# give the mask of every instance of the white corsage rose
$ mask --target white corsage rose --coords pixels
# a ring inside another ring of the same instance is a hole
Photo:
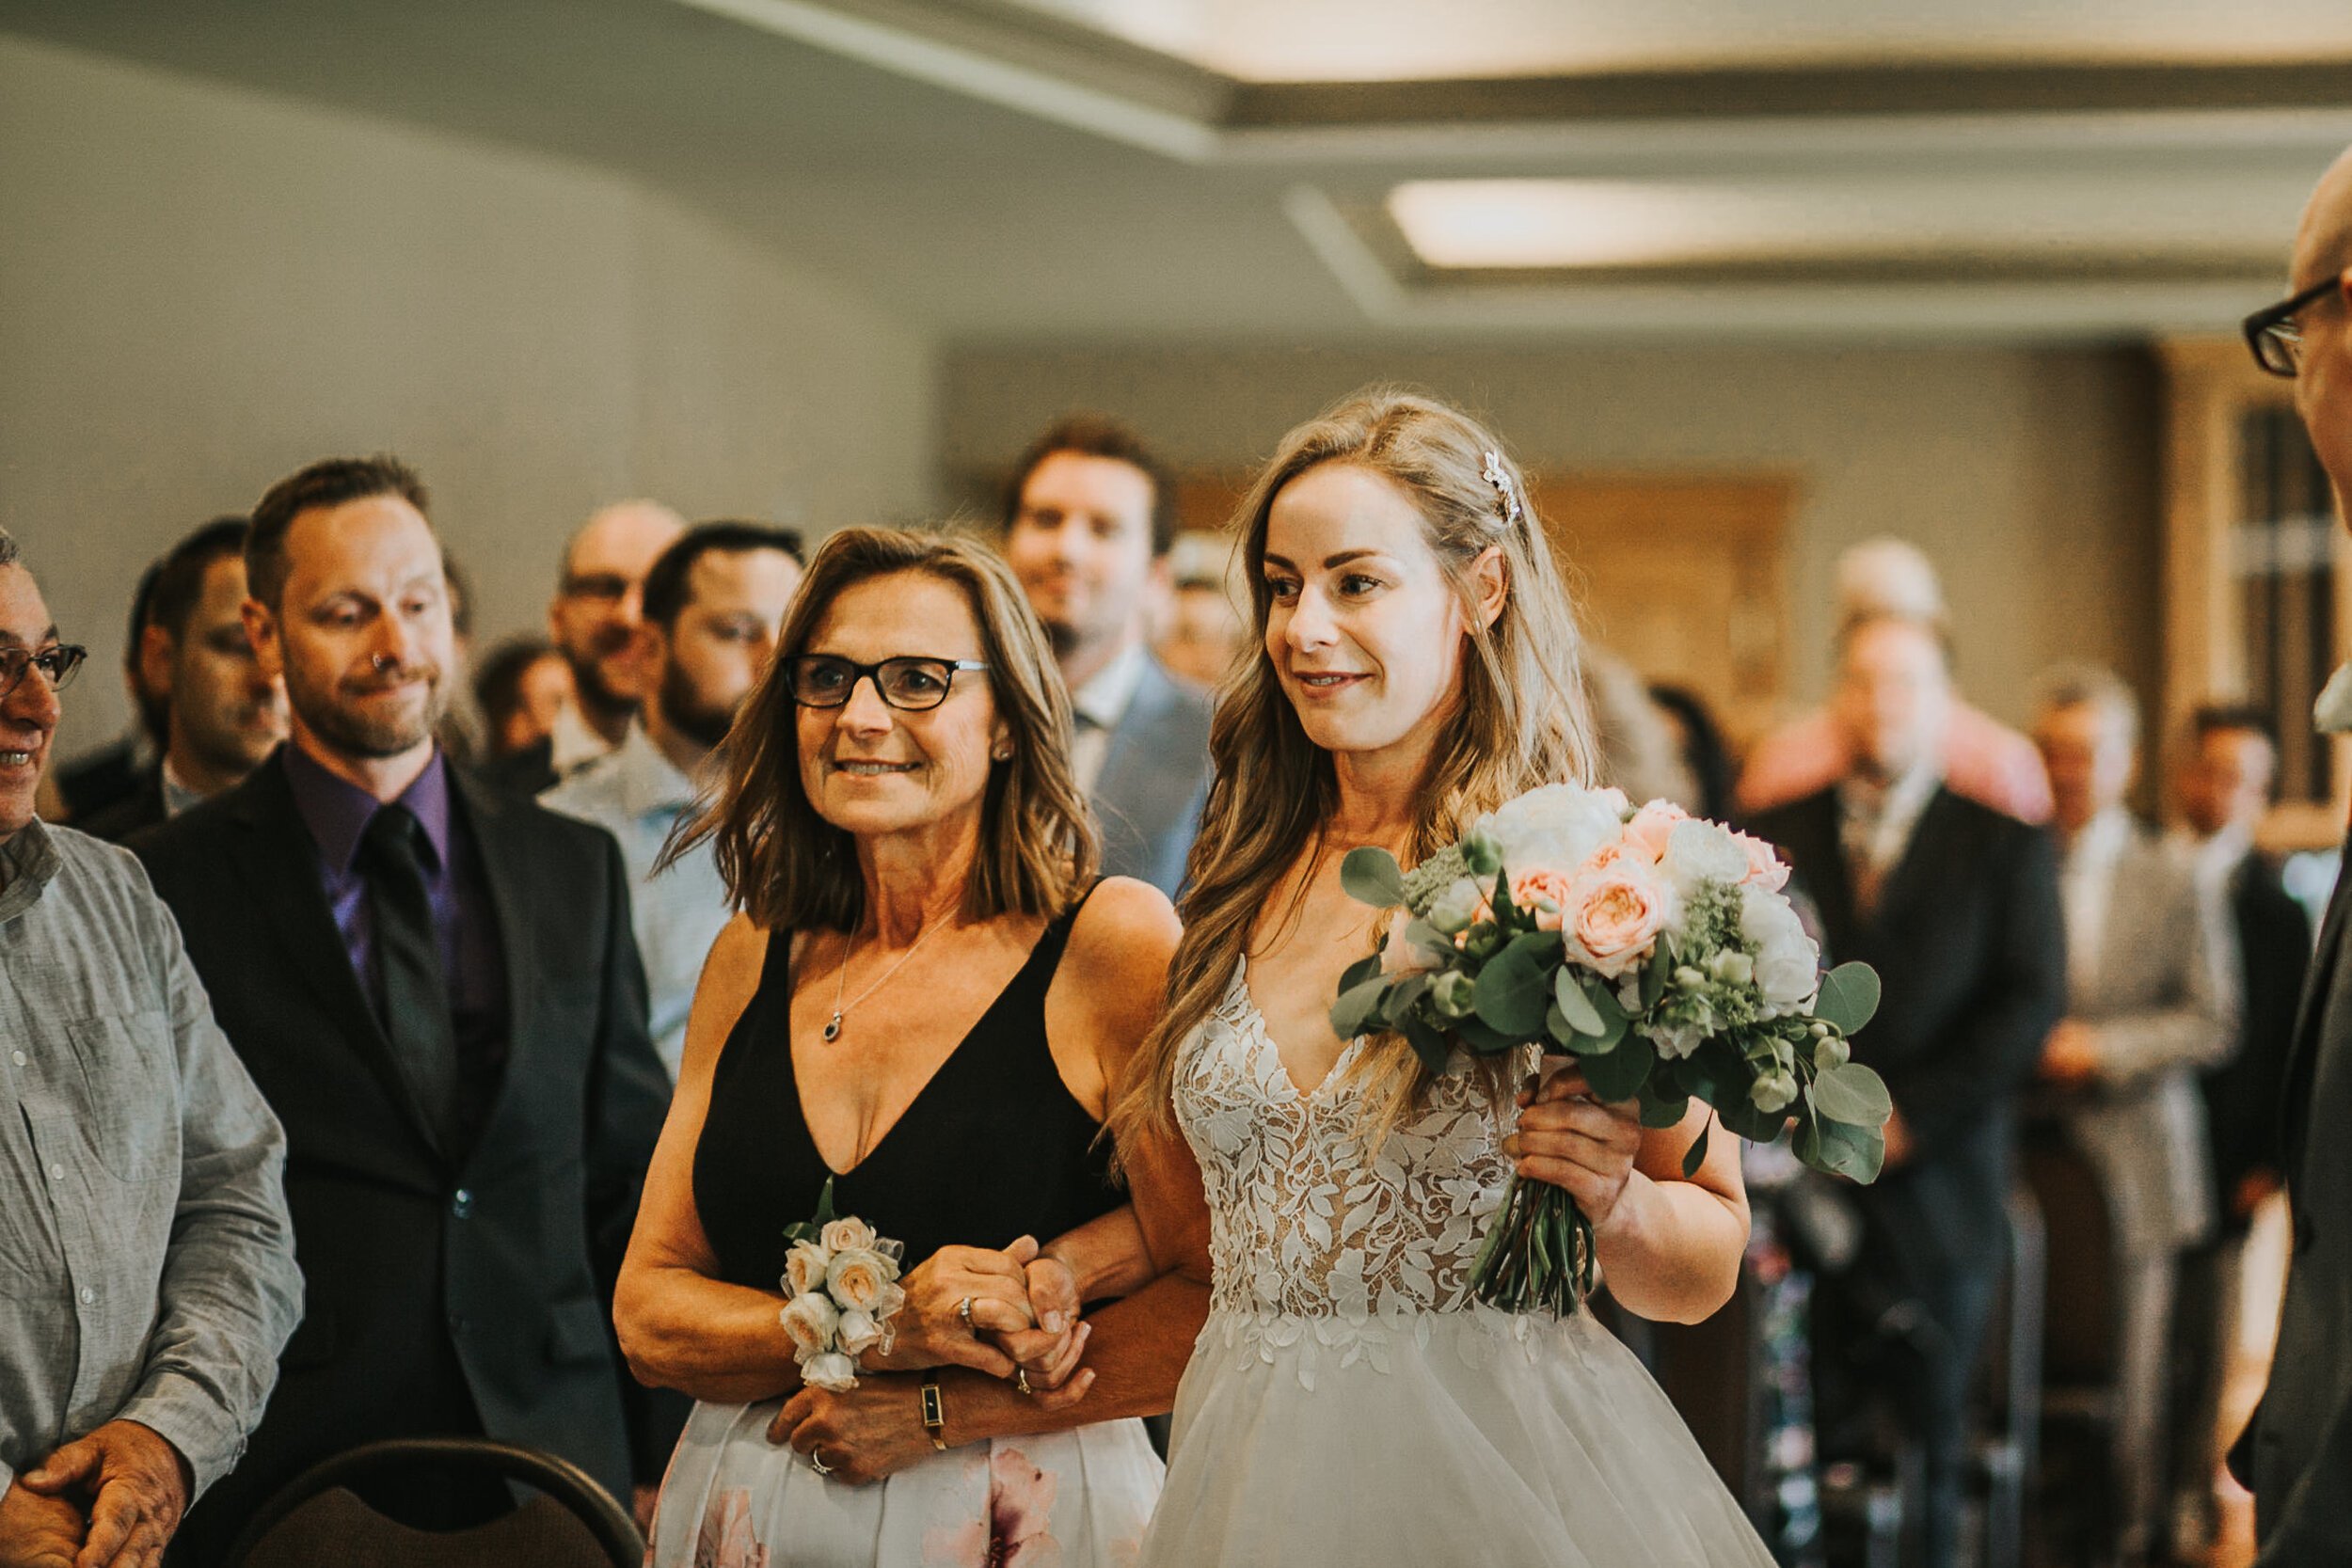
[[[799,1297],[823,1289],[832,1259],[831,1253],[823,1246],[812,1242],[803,1241],[794,1243],[788,1252],[783,1282],[789,1295]]]
[[[872,1312],[896,1276],[896,1267],[875,1251],[860,1248],[834,1253],[827,1271],[826,1285],[834,1301],[843,1308]]]
[[[794,1297],[780,1312],[780,1322],[794,1344],[796,1356],[804,1359],[833,1348],[840,1314],[823,1291],[813,1291]]]
[[[866,1312],[852,1308],[840,1314],[836,1331],[840,1350],[853,1359],[882,1344],[885,1336],[883,1328]]]
[[[849,1355],[836,1352],[830,1352],[813,1356],[802,1366],[803,1382],[809,1386],[834,1392],[845,1392],[856,1387],[856,1365]]]
[[[872,1227],[863,1220],[854,1216],[835,1218],[823,1227],[819,1238],[820,1244],[829,1254],[853,1250],[874,1251],[877,1247],[878,1237]]]

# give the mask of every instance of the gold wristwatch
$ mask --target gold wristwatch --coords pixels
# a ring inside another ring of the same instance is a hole
[[[921,1423],[934,1449],[946,1452],[949,1446],[944,1439],[944,1407],[938,1370],[934,1369],[925,1374],[919,1388]]]

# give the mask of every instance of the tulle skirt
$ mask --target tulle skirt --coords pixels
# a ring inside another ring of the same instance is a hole
[[[781,1401],[742,1405],[697,1404],[664,1477],[648,1560],[651,1568],[1132,1568],[1164,1471],[1139,1420],[1109,1422],[1061,1433],[994,1439],[940,1452],[875,1484],[855,1486],[819,1476],[793,1449],[768,1442],[766,1431]]]
[[[1585,1312],[1565,1322],[1477,1307],[1460,1312],[1400,1314],[1368,1320],[1213,1313],[1180,1386],[1166,1486],[1142,1551],[1147,1568],[1343,1563],[1352,1568],[1709,1568],[1728,1564],[1771,1568],[1772,1559],[1665,1397],[1637,1359]]]

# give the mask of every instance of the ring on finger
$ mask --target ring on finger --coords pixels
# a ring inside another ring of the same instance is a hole
[[[1034,1397],[1034,1391],[1026,1376],[1026,1368],[1016,1367],[1015,1386],[1023,1396]]]
[[[973,1319],[973,1297],[967,1295],[959,1302],[957,1312],[966,1332],[977,1335],[977,1331]]]
[[[821,1450],[813,1449],[809,1456],[810,1467],[820,1477],[829,1476],[834,1468],[825,1464],[821,1457]]]

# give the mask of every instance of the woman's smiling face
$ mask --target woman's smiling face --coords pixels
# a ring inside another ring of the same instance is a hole
[[[1331,461],[1308,469],[1278,491],[1268,511],[1263,572],[1271,594],[1264,648],[1310,740],[1332,752],[1371,753],[1432,737],[1458,700],[1466,625],[1456,591],[1428,541],[1424,522],[1407,492],[1387,477],[1353,464]]]

